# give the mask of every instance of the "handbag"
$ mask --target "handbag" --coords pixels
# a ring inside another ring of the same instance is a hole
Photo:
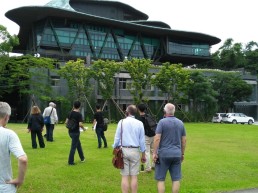
[[[70,130],[75,130],[77,128],[77,124],[78,125],[76,120],[70,118],[71,116],[71,111],[70,114],[68,118],[68,120],[66,124],[66,128],[68,128]]]
[[[122,149],[121,147],[118,147],[113,149],[113,154],[114,156],[112,160],[113,166],[118,169],[124,169],[124,163]]]
[[[121,146],[119,147],[114,148],[113,150],[113,154],[112,163],[115,168],[120,169],[124,169],[124,162],[123,158],[122,145],[122,130],[123,132],[122,126],[122,122],[121,125]],[[122,121],[123,123],[123,120]]]
[[[50,116],[45,116],[44,119],[44,124],[49,124],[47,125],[51,124],[51,117],[50,119],[53,109],[53,107],[49,115]]]

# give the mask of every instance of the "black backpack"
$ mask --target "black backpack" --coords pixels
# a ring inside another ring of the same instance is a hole
[[[151,135],[149,136],[154,136],[155,134],[156,129],[157,125],[157,122],[155,118],[148,114],[145,114],[145,123],[149,130],[148,133],[150,133],[146,136]]]
[[[107,131],[109,120],[106,118],[104,118],[103,129],[105,131]]]

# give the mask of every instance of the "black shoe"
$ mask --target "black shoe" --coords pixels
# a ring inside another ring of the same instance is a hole
[[[87,160],[84,158],[84,159],[80,161],[83,163]]]
[[[77,165],[75,163],[68,163],[69,166]]]
[[[104,148],[108,148],[108,146],[104,146]]]

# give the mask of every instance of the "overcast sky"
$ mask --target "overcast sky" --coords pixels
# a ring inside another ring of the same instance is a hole
[[[168,24],[172,29],[193,32],[198,32],[218,37],[222,40],[220,43],[212,47],[212,52],[216,51],[224,42],[226,39],[231,38],[236,42],[245,44],[251,41],[258,42],[258,20],[257,22],[258,14],[258,0],[235,0],[237,1],[229,0],[160,0],[156,1],[152,0],[119,0],[143,12],[149,16],[149,20],[158,21],[162,21]],[[10,20],[6,18],[4,14],[9,10],[17,7],[38,5],[37,6],[45,5],[51,0],[9,0],[1,3],[0,10],[0,24],[5,26],[10,34],[18,34],[20,27]]]

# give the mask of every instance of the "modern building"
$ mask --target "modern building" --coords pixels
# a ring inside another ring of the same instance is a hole
[[[179,31],[171,29],[169,25],[160,21],[149,21],[146,14],[126,4],[117,1],[85,0],[52,0],[44,6],[30,6],[22,7],[11,10],[6,13],[6,17],[18,24],[21,27],[18,36],[20,40],[20,45],[14,48],[15,52],[20,53],[35,54],[43,56],[58,58],[65,61],[66,60],[80,57],[92,60],[103,59],[110,59],[118,61],[133,58],[147,58],[152,60],[157,64],[161,62],[181,63],[187,65],[195,64],[206,61],[210,59],[210,47],[222,41],[218,38],[210,35],[195,32]]]
[[[144,58],[153,60],[153,64],[159,64],[164,62],[177,63],[181,63],[185,66],[201,63],[210,59],[210,48],[221,41],[219,38],[202,33],[174,30],[166,23],[159,21],[149,21],[146,14],[126,4],[117,1],[93,0],[52,0],[44,6],[29,6],[16,8],[7,12],[6,17],[18,24],[20,28],[18,36],[20,40],[20,45],[14,48],[13,52],[59,59],[64,64],[67,60],[80,58],[85,59],[90,66],[91,60],[106,59],[120,61],[133,58]],[[123,72],[118,75],[115,79],[116,89],[114,92],[114,98],[122,108],[131,103],[132,99],[126,87],[126,83],[131,81],[128,74]],[[52,87],[62,95],[65,89],[61,89],[63,82],[56,74],[48,73],[53,83]],[[150,99],[160,101],[165,100],[157,92],[154,88],[150,87],[146,92]],[[257,100],[252,107],[257,114]],[[102,99],[95,90],[96,99]],[[238,107],[245,105],[245,103],[238,104]]]

